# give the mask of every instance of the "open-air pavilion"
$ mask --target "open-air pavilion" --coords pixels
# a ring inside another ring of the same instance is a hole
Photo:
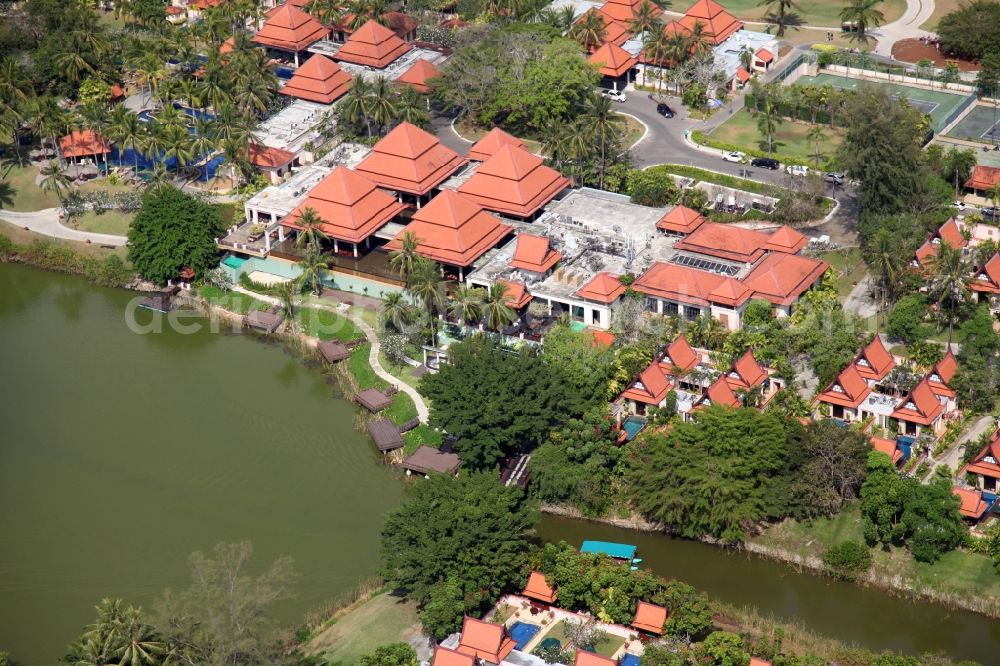
[[[422,94],[426,94],[430,92],[429,81],[441,75],[440,71],[434,64],[422,58],[416,60],[407,70],[396,79],[396,84],[407,85],[415,89]]]
[[[623,89],[630,83],[632,78],[631,73],[638,63],[638,58],[632,55],[619,45],[607,42],[588,56],[588,61],[598,67],[598,71],[602,77],[602,85],[606,87],[610,85],[614,90]]]
[[[473,161],[484,162],[497,153],[504,145],[510,145],[522,149],[526,149],[524,142],[501,129],[497,127],[492,129],[471,147],[466,155],[468,159]]]
[[[300,54],[306,51],[313,43],[328,37],[330,31],[316,19],[307,13],[291,4],[287,3],[278,6],[267,13],[264,23],[252,39],[254,43],[264,46],[271,50],[290,55],[296,67],[300,66]]]
[[[469,179],[458,188],[458,192],[470,198],[486,209],[521,219],[531,219],[550,201],[571,185],[569,179],[554,169],[545,165],[543,159],[523,149],[510,145],[504,145],[498,152],[483,163]]]
[[[327,340],[319,343],[317,349],[327,363],[335,363],[346,359],[350,357],[350,349],[342,342],[335,340]]]
[[[107,156],[111,151],[110,144],[106,138],[91,130],[73,130],[70,134],[60,137],[58,141],[60,155],[68,162],[78,162],[84,160],[105,161]]]

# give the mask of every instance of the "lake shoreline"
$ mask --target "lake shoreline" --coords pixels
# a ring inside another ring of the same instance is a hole
[[[949,609],[973,612],[994,619],[1000,618],[1000,601],[966,597],[927,589],[918,589],[908,584],[900,577],[885,578],[869,570],[854,580],[845,581],[860,587],[874,589],[884,593],[923,602],[935,603]],[[819,576],[833,578],[819,557],[806,556],[785,549],[752,542],[745,542],[735,547],[724,545],[716,539],[705,537],[696,541],[725,550],[740,550],[762,558],[788,565],[791,569],[800,574],[805,570]],[[607,525],[639,532],[658,534],[674,538],[666,526],[649,521],[638,515],[622,518],[585,516],[577,509],[556,504],[542,503],[541,512],[561,517]]]

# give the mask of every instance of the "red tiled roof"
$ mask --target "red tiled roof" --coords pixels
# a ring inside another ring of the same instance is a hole
[[[436,261],[462,267],[468,266],[484,253],[496,246],[501,239],[512,231],[511,227],[505,224],[473,201],[451,190],[443,190],[426,205],[413,215],[412,220],[398,236],[385,247],[390,250],[400,249],[402,233],[411,232],[418,238],[417,252]]]
[[[595,12],[602,18],[605,28],[604,43],[613,43],[620,46],[628,40],[630,35],[626,25],[616,20],[608,14],[599,9],[595,9],[591,8],[580,17],[577,22],[582,22],[587,13]]]
[[[69,134],[59,138],[59,149],[64,158],[74,158],[109,153],[110,147],[108,140],[99,134],[89,129],[83,130],[74,130]]]
[[[249,161],[255,166],[262,168],[276,169],[290,164],[295,158],[295,154],[289,151],[265,146],[260,144],[252,143],[249,147]]]
[[[665,375],[659,362],[655,361],[641,371],[636,381],[620,395],[625,398],[646,404],[657,405],[664,400],[671,387],[671,383]]]
[[[392,130],[373,147],[373,152],[357,166],[356,170],[378,184],[393,190],[420,195],[425,194],[453,174],[465,161],[452,150],[442,144],[436,137],[405,121]]]
[[[790,305],[815,283],[830,266],[827,262],[803,256],[773,252],[763,259],[743,280],[743,284],[753,293],[753,297],[765,299],[776,305]]]
[[[765,48],[761,48],[755,54],[756,58],[765,63],[769,63],[773,61],[774,57],[773,53],[769,50]]]
[[[726,380],[734,390],[748,390],[761,385],[767,378],[767,373],[754,357],[751,350],[747,350],[741,357],[734,362],[730,371],[726,376]]]
[[[526,149],[526,145],[519,139],[499,128],[495,127],[472,146],[466,156],[468,159],[483,162],[494,155],[505,145],[511,145],[522,149]]]
[[[854,362],[860,375],[867,380],[882,381],[895,366],[895,359],[885,347],[880,336],[876,335],[869,344],[859,352]]]
[[[616,661],[581,649],[576,651],[574,666],[616,666]]]
[[[954,217],[949,217],[943,225],[937,231],[936,236],[956,249],[964,247],[968,242]]]
[[[742,28],[742,23],[720,5],[712,0],[699,0],[685,12],[685,16],[680,20],[681,24],[692,30],[696,23],[700,22],[704,24],[704,35],[712,45],[718,45],[735,32]]]
[[[184,9],[178,6],[168,5],[165,8],[165,15],[175,16],[184,13]]]
[[[635,290],[655,297],[703,307],[709,304],[713,291],[724,282],[732,279],[721,275],[671,263],[656,262],[631,285]],[[750,296],[750,292],[746,291],[746,301]]]
[[[321,54],[314,54],[302,66],[297,69],[292,77],[279,91],[283,94],[322,104],[330,104],[350,90],[353,82],[352,77],[346,72],[334,61]]]
[[[601,75],[614,78],[622,76],[638,64],[638,59],[627,52],[620,46],[612,42],[606,42],[587,58],[590,63],[598,66],[598,70]]]
[[[1000,430],[997,430],[993,435],[990,442],[977,454],[963,470],[966,473],[980,474],[989,477],[1000,479]]]
[[[664,26],[662,32],[668,37],[673,37],[678,35],[682,36],[686,36],[690,34],[690,30],[677,20],[670,20]],[[674,64],[669,59],[658,62],[651,59],[644,51],[640,53],[640,59],[643,63],[652,64],[659,64],[673,66]],[[693,45],[691,51],[694,51]]]
[[[619,277],[611,273],[601,272],[596,274],[575,292],[576,297],[583,299],[608,304],[613,303],[626,291],[626,287],[621,283]]]
[[[437,645],[431,662],[431,666],[475,666],[475,657],[451,650]]]
[[[503,145],[498,152],[483,163],[469,179],[459,187],[458,191],[477,201],[487,209],[523,218],[530,217],[569,185],[570,181],[556,170],[544,165],[542,158],[511,145]]]
[[[969,178],[965,183],[965,188],[976,190],[987,190],[991,189],[998,183],[1000,183],[1000,167],[996,167],[981,165],[976,165],[973,170]]]
[[[235,36],[231,36],[222,43],[218,49],[218,53],[222,55],[229,53],[233,51],[235,47]]]
[[[618,21],[627,24],[635,18],[638,8],[644,1],[648,2],[649,0],[607,0],[600,9],[604,13]],[[649,2],[652,9],[651,13],[653,17],[658,17],[663,13],[661,8],[651,2]]]
[[[709,294],[708,297],[709,302],[725,305],[731,308],[736,308],[747,300],[751,294],[750,290],[741,282],[731,277],[726,276]]]
[[[663,626],[667,619],[668,615],[667,609],[661,606],[648,603],[643,601],[639,601],[637,607],[634,618],[631,625],[637,629],[658,635],[663,634]]]
[[[818,401],[855,409],[864,401],[871,391],[867,382],[860,374],[855,365],[851,364],[841,372],[817,398]]]
[[[519,310],[528,305],[532,301],[532,296],[523,282],[515,281],[505,279],[501,279],[497,282],[507,287],[504,297],[505,302],[515,310]]]
[[[975,273],[969,281],[969,288],[974,291],[988,293],[1000,293],[1000,252],[991,257],[981,269]]]
[[[959,511],[963,516],[977,520],[981,518],[986,511],[990,508],[990,504],[983,499],[982,491],[957,487],[953,487],[951,492],[961,500]]]
[[[562,257],[560,253],[551,248],[549,238],[521,232],[517,237],[515,250],[510,265],[513,267],[537,273],[545,273],[553,267]]]
[[[378,188],[364,177],[343,166],[338,166],[308,193],[307,198],[282,221],[283,225],[297,228],[296,222],[306,208],[312,208],[324,222],[321,228],[324,233],[339,240],[355,243],[360,243],[398,215],[406,207],[388,193]]]
[[[665,214],[657,224],[657,228],[665,231],[682,234],[690,234],[694,231],[706,221],[704,216],[700,213],[683,205],[677,205]]]
[[[391,30],[373,20],[369,20],[349,37],[335,56],[336,59],[378,69],[383,69],[404,54],[413,48],[411,44],[404,41]]]
[[[888,439],[872,437],[871,442],[874,449],[889,456],[894,464],[898,464],[899,460],[903,458],[903,453],[898,447],[896,439]]]
[[[740,66],[735,73],[736,77],[741,83],[745,83],[751,79],[751,75],[744,67]]]
[[[116,83],[111,85],[111,91],[112,99],[119,99],[125,97],[125,92],[119,84]]]
[[[762,232],[714,222],[705,222],[685,238],[678,241],[674,246],[678,249],[686,250],[739,262],[752,263],[761,258],[769,248],[770,234]]]
[[[751,657],[749,666],[772,666],[772,663],[770,661],[757,657]]]
[[[667,346],[665,353],[664,360],[669,362],[670,365],[681,372],[685,372],[691,369],[697,365],[699,361],[698,355],[687,341],[685,334],[681,333],[676,339]]]
[[[926,268],[930,265],[929,259],[936,256],[938,252],[936,245],[929,240],[923,243],[916,251],[915,254],[917,262],[922,266]]]
[[[213,7],[221,5],[223,2],[223,0],[189,0],[188,6],[195,9],[202,10]]]
[[[398,83],[408,85],[425,94],[430,91],[428,81],[441,75],[440,71],[434,64],[427,60],[421,58],[415,61],[396,81]]]
[[[741,406],[741,403],[724,377],[719,376],[708,388],[696,404],[694,408],[700,408],[711,405],[716,405],[736,408]]]
[[[957,359],[949,348],[945,355],[931,370],[927,376],[927,380],[934,393],[940,396],[951,397],[955,397],[956,391],[949,386],[950,381],[954,376],[958,366]]]
[[[616,338],[614,334],[609,331],[604,331],[589,329],[587,329],[587,333],[593,338],[594,347],[611,347],[614,343]]]
[[[542,573],[536,571],[532,571],[529,576],[526,586],[522,592],[522,595],[550,604],[555,602],[557,595],[556,591],[551,587]]]
[[[784,225],[771,234],[765,246],[766,249],[778,252],[782,252],[790,254],[796,254],[804,248],[808,242],[806,236],[786,225]]]
[[[266,16],[264,24],[252,39],[253,42],[282,50],[294,52],[302,51],[315,42],[328,36],[329,32],[319,21],[305,12],[289,4],[282,4],[269,11]]]
[[[492,624],[467,616],[464,619],[459,645],[456,651],[479,658],[499,665],[510,653],[514,649],[515,641],[507,635],[503,625]]]
[[[935,419],[939,417],[943,411],[943,406],[925,378],[919,382],[897,406],[890,417],[912,423],[928,426],[933,423]]]

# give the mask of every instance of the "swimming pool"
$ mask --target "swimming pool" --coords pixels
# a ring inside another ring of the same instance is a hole
[[[242,257],[238,257],[234,255],[229,255],[221,262],[225,265],[231,268],[235,269],[239,269],[248,259]]]
[[[621,659],[620,666],[640,666],[641,662],[640,656],[629,653],[625,653]]]
[[[646,419],[636,415],[629,415],[621,424],[622,429],[626,434],[626,441],[631,441],[646,425]]]
[[[532,640],[540,631],[541,627],[536,625],[522,622],[516,622],[509,627],[510,636],[515,640],[516,644],[515,649],[520,650]]]

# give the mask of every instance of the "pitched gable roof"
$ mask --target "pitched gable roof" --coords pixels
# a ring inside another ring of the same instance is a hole
[[[600,9],[591,8],[588,11],[581,15],[577,22],[582,22],[587,14],[595,11],[601,18],[604,23],[605,28],[604,43],[613,43],[618,45],[622,45],[628,40],[630,35],[626,24],[616,20],[611,16]]]
[[[705,222],[685,238],[681,239],[675,244],[675,248],[746,263],[754,263],[766,253],[770,235],[762,232],[715,222]]]
[[[643,2],[648,0],[607,0],[600,9],[604,13],[612,17],[617,21],[627,24],[635,18],[638,8]],[[661,8],[650,2],[652,9],[651,13],[654,18],[660,16],[663,12]]]
[[[621,394],[620,397],[651,405],[658,405],[664,400],[671,387],[671,383],[664,373],[662,368],[658,362],[654,361],[641,372],[635,382]]]
[[[621,282],[618,276],[607,272],[601,272],[596,274],[575,292],[576,297],[583,299],[608,304],[613,303],[626,291],[626,287]]]
[[[60,152],[64,158],[72,158],[86,156],[92,156],[96,153],[103,154],[110,152],[110,144],[106,138],[90,129],[74,130],[69,134],[59,138],[59,146]]]
[[[298,8],[286,3],[278,6],[268,12],[264,24],[252,39],[253,42],[282,50],[295,52],[302,51],[315,42],[328,36],[329,30],[313,17]]]
[[[658,635],[663,634],[663,626],[667,619],[668,615],[667,608],[642,601],[638,601],[634,618],[631,625],[637,629]]]
[[[743,283],[731,277],[725,276],[709,293],[707,299],[711,302],[728,306],[732,308],[738,307],[750,298],[751,292]]]
[[[383,69],[413,48],[412,44],[404,41],[390,29],[370,19],[350,36],[335,55],[335,59],[378,69]]]
[[[705,222],[705,217],[700,213],[692,209],[682,205],[676,205],[661,218],[657,223],[657,228],[669,232],[683,234],[689,234],[693,232]]]
[[[514,267],[536,273],[544,273],[551,269],[559,260],[563,256],[550,246],[550,241],[548,237],[524,233],[520,233],[517,237],[515,250],[510,265]]]
[[[948,388],[947,386],[956,373],[958,366],[957,359],[949,347],[942,359],[935,364],[928,375],[928,380],[931,384],[936,393],[939,387]]]
[[[772,252],[756,265],[744,279],[743,284],[753,292],[753,297],[767,300],[773,304],[781,306],[791,305],[806,291],[811,288],[829,267],[828,262],[800,255]]]
[[[854,362],[860,375],[867,380],[882,381],[895,366],[895,359],[885,347],[879,335],[875,335],[871,342],[860,351]]]
[[[1000,429],[994,432],[990,441],[964,468],[963,472],[968,473],[980,474],[988,477],[1000,479]]]
[[[716,405],[735,408],[741,407],[741,403],[724,376],[720,376],[709,386],[693,408],[700,408],[712,405]]]
[[[421,58],[415,61],[396,81],[397,83],[409,85],[422,93],[426,93],[430,92],[428,81],[441,75],[440,71],[434,64],[427,60]]]
[[[506,132],[498,127],[492,129],[472,146],[466,156],[468,159],[483,162],[494,155],[505,145],[511,145],[522,149],[526,149],[526,145],[519,139]]]
[[[350,90],[353,81],[350,75],[346,72],[334,61],[321,54],[315,54],[294,72],[292,78],[278,91],[283,94],[323,104],[330,104]]]
[[[873,437],[872,436],[871,441],[874,449],[890,457],[893,463],[896,464],[902,459],[903,453],[898,446],[897,440]]]
[[[529,576],[527,583],[522,593],[522,595],[550,604],[555,602],[557,595],[556,591],[549,584],[544,574],[536,571],[532,571]]]
[[[588,62],[598,66],[598,72],[603,76],[614,78],[622,76],[638,64],[638,59],[626,51],[620,46],[611,42],[606,42],[588,57]]]
[[[465,163],[464,159],[443,144],[434,136],[407,122],[403,122],[391,131],[374,146],[370,155],[357,165],[356,170],[374,182],[389,189],[420,195],[425,194],[450,176]]]
[[[786,225],[784,225],[771,234],[765,245],[766,249],[778,252],[784,252],[790,254],[795,254],[802,250],[808,242],[806,236]]]
[[[1000,167],[995,167],[983,165],[976,165],[964,185],[967,189],[982,190],[990,190],[998,183],[1000,183]]]
[[[726,380],[730,385],[734,389],[748,390],[761,385],[767,378],[768,374],[755,358],[751,350],[748,349],[741,357],[734,362],[730,371],[726,376]]]
[[[388,193],[378,188],[371,181],[343,166],[338,166],[308,193],[308,197],[282,221],[282,225],[297,228],[297,220],[307,208],[312,208],[323,221],[320,229],[329,236],[342,241],[359,243],[374,233],[406,208]]]
[[[498,665],[514,649],[515,641],[507,635],[503,625],[488,623],[478,619],[465,616],[457,652],[480,658]]]
[[[504,279],[497,280],[497,282],[506,286],[507,289],[504,295],[504,299],[507,304],[515,310],[519,310],[528,305],[533,298],[526,285],[522,282]]]
[[[530,217],[569,185],[570,181],[556,170],[544,165],[542,158],[511,145],[503,145],[497,153],[484,162],[469,179],[459,187],[458,191],[472,198],[488,209],[522,218]]]
[[[609,658],[598,655],[594,653],[579,649],[576,653],[574,666],[616,666],[616,662]]]
[[[435,647],[435,651],[431,662],[431,666],[475,666],[475,657],[471,655],[467,655],[438,645]]]
[[[974,291],[988,293],[1000,293],[1000,253],[993,255],[984,265],[980,270],[976,271],[969,283],[969,288]]]
[[[655,297],[703,307],[709,304],[713,291],[729,278],[721,275],[673,263],[656,262],[632,284],[632,289]],[[749,299],[751,292],[747,291],[745,299]],[[721,292],[714,298],[722,298]]]
[[[926,426],[933,423],[943,412],[943,406],[931,388],[926,378],[923,378],[897,406],[890,416],[893,418]]]
[[[773,61],[774,55],[771,51],[767,49],[762,47],[755,53],[755,57],[761,61],[765,63],[769,63]]]
[[[431,259],[456,266],[464,267],[469,265],[486,252],[496,246],[502,238],[511,232],[512,228],[487,212],[475,202],[451,190],[442,190],[437,196],[414,214],[410,223],[386,247],[390,250],[398,250],[401,246],[401,236],[409,231],[418,238],[417,252]]]
[[[255,143],[250,143],[248,151],[248,155],[250,163],[258,167],[268,169],[274,169],[282,167],[291,163],[297,157],[293,152],[263,145]]]
[[[704,23],[704,34],[710,43],[717,46],[735,32],[742,28],[743,24],[714,0],[699,0],[685,12],[685,16],[680,20],[681,24],[692,30],[697,22]]]
[[[852,408],[857,408],[871,392],[871,389],[856,367],[853,363],[839,373],[831,383],[816,399],[821,402]]]
[[[951,492],[960,499],[959,512],[965,517],[978,520],[991,508],[991,504],[984,499],[983,494],[981,490],[953,487]]]
[[[682,333],[666,347],[664,360],[668,361],[671,366],[682,372],[685,372],[695,367],[699,361],[698,355],[687,341],[685,334]]]

